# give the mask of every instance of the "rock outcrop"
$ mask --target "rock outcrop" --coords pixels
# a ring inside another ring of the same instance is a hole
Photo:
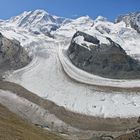
[[[107,41],[105,42],[107,43],[102,42],[102,40],[100,36],[98,40],[97,38],[82,32],[78,31],[79,32],[76,32],[72,39],[71,43],[67,52],[70,59],[74,65],[81,69],[93,74],[99,75],[104,77],[113,78],[122,78],[127,79],[140,78],[140,67],[138,62],[130,57],[126,53],[121,47],[121,46],[113,41],[110,38],[106,37],[102,38]]]
[[[27,65],[31,60],[31,59],[28,55],[28,54],[25,50],[20,44],[17,40],[12,40],[8,39],[5,37],[0,33],[0,72],[8,70],[13,70],[21,68]]]

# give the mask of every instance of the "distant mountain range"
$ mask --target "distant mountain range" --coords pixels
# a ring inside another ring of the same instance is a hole
[[[6,21],[1,20],[1,22],[3,22],[8,24],[12,26],[21,27],[30,31],[34,31],[35,33],[39,32],[38,33],[42,32],[43,33],[54,31],[63,26],[70,23],[85,24],[85,26],[87,26],[86,23],[91,23],[89,22],[93,23],[104,22],[109,22],[107,19],[107,18],[100,16],[93,20],[89,17],[88,16],[77,18],[79,19],[72,19],[61,17],[55,16],[50,14],[44,10],[36,10],[34,11],[24,12],[18,16],[13,17],[10,19]],[[124,22],[126,25],[126,27],[131,27],[140,32],[140,12],[134,12],[136,13],[131,13],[124,15],[122,15],[120,16],[115,19],[115,23]]]

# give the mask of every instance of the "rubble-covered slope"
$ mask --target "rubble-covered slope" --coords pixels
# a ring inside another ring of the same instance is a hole
[[[17,116],[6,108],[0,104],[0,140],[32,140],[61,140],[64,138],[61,138],[58,136],[46,130],[44,130],[40,128],[38,128],[33,125],[28,123],[28,122]]]

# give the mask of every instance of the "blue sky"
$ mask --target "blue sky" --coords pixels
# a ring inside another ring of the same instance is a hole
[[[38,9],[43,9],[47,11],[52,14],[65,17],[71,18],[75,18],[81,16],[88,15],[93,18],[95,18],[99,15],[105,16],[106,17],[110,20],[114,20],[116,16],[120,15],[121,14],[137,11],[140,11],[140,0],[0,0],[0,19],[7,19],[13,16],[15,16],[23,12],[24,11],[28,11]]]

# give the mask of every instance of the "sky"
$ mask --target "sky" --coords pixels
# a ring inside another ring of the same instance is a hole
[[[140,0],[0,0],[0,19],[7,19],[13,16],[15,16],[25,11],[27,11],[39,9],[43,9],[47,11],[48,13],[59,16],[70,18],[76,18],[81,16],[85,16],[87,15],[94,19],[98,16],[100,15],[109,18],[107,19],[113,21],[116,17],[122,14],[126,14],[130,12],[140,11]]]

